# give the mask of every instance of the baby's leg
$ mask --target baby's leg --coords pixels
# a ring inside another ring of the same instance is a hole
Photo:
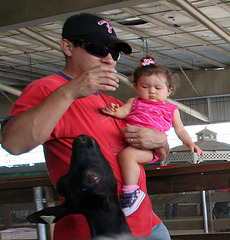
[[[130,146],[120,152],[118,156],[118,160],[121,168],[121,172],[123,179],[124,184],[122,189],[123,193],[122,193],[120,198],[121,204],[122,209],[125,216],[128,216],[135,212],[139,207],[144,199],[146,195],[143,191],[139,189],[138,182],[140,171],[139,163],[145,163],[150,162],[153,158],[153,153],[149,150],[145,150],[134,148]]]
[[[129,146],[128,147],[124,149],[119,153],[118,158],[119,163],[121,168],[121,174],[123,179],[124,185],[136,185],[138,182],[140,172],[139,163],[146,163],[150,162],[153,158],[153,153],[151,152],[153,151],[140,149]]]

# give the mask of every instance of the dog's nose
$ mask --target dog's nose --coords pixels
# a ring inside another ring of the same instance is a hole
[[[82,134],[83,135],[79,135],[76,139],[76,143],[81,144],[79,145],[85,146],[89,148],[94,147],[92,148],[97,148],[97,145],[95,139],[89,136]]]
[[[78,135],[78,140],[83,143],[86,143],[89,138],[88,136],[84,135],[80,135],[79,137]]]

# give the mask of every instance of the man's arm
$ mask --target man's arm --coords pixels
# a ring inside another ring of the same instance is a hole
[[[4,124],[1,131],[2,133],[2,147],[12,154],[20,154],[28,151],[45,142],[52,132],[57,123],[75,99],[85,97],[99,90],[115,91],[118,86],[118,79],[111,73],[116,71],[110,66],[103,64],[87,71],[84,73],[79,75],[75,78],[60,87],[51,94],[40,103],[34,107],[12,118]]]
[[[32,108],[24,112],[19,115],[12,118],[7,122],[3,125],[2,130],[2,147],[12,154],[20,154],[28,151],[39,145],[44,143],[51,133],[58,121],[73,101],[70,97],[66,96],[63,87],[61,87],[51,94],[39,104]]]

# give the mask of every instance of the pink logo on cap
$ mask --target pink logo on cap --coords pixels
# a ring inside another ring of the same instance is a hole
[[[100,25],[106,24],[107,29],[108,27],[108,32],[111,33],[112,33],[112,26],[105,20],[101,20],[97,23]]]

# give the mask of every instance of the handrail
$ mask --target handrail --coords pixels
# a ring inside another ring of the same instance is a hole
[[[157,169],[153,167],[146,167],[147,185],[148,193],[151,194],[176,193],[193,191],[212,190],[229,189],[230,183],[230,162],[226,162],[218,163],[213,163],[189,164],[187,165],[173,166],[170,168],[163,168]]]
[[[147,182],[148,190],[149,194],[172,193],[190,191],[215,190],[229,188],[230,184],[230,162],[226,162],[218,163],[210,163],[190,164],[184,165],[172,166],[168,168],[149,167],[145,167]],[[13,177],[6,177],[0,178],[0,189],[5,189],[22,188],[40,186],[53,185],[48,174],[44,173],[45,174],[27,176]]]

